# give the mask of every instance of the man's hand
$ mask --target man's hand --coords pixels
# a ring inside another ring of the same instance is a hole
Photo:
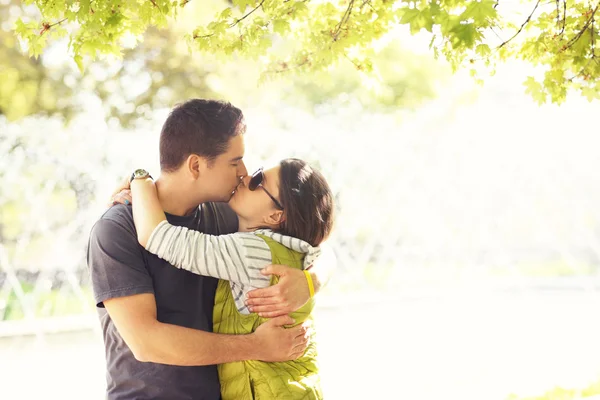
[[[308,345],[309,338],[308,327],[304,325],[300,325],[287,329],[283,326],[293,324],[294,320],[288,316],[282,316],[270,320],[259,326],[253,334],[257,342],[257,347],[262,355],[259,360],[267,362],[273,362],[294,360],[303,355]]]
[[[261,317],[272,318],[289,314],[297,310],[307,303],[310,298],[310,294],[307,281],[303,271],[283,265],[269,265],[260,272],[264,275],[276,275],[280,278],[278,283],[267,288],[257,289],[253,290],[248,293],[246,303],[251,311],[258,313]]]

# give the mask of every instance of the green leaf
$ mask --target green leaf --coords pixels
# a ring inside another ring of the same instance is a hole
[[[304,1],[296,1],[293,6],[293,7],[289,13],[292,18],[296,18],[304,16],[308,14],[309,10]]]
[[[83,75],[84,69],[84,68],[82,56],[78,55],[75,55],[73,58],[81,74],[82,73]]]
[[[491,54],[491,50],[488,44],[480,44],[478,45],[477,45],[475,50],[477,54],[481,56],[482,57],[486,57],[490,55]]]
[[[458,16],[451,15],[447,12],[441,11],[435,15],[434,20],[435,24],[439,24],[442,33],[447,34],[454,25],[460,21]]]
[[[482,0],[480,1],[471,1],[467,2],[468,6],[461,16],[464,20],[471,18],[476,22],[483,25],[489,21],[497,18],[497,13],[494,7],[495,3],[495,0]]]
[[[586,29],[576,41],[572,45],[571,49],[577,53],[582,55],[587,53],[588,49],[591,49],[592,42],[590,33],[593,31]]]
[[[433,23],[434,21],[428,8],[422,11],[415,8],[411,9],[405,7],[401,13],[400,24],[410,24],[410,29],[412,34],[418,33],[421,29],[425,29],[430,32],[432,32]]]
[[[283,35],[287,33],[290,29],[290,25],[288,21],[284,19],[277,19],[273,21],[273,31],[281,35]]]
[[[280,6],[282,2],[278,0],[264,0],[262,3],[262,9],[266,14],[272,13],[276,10],[278,6]]]
[[[224,33],[227,29],[229,26],[229,24],[227,22],[223,21],[216,24],[215,23],[214,29],[213,27],[215,33]]]
[[[412,21],[419,17],[420,13],[421,12],[417,9],[415,8],[411,9],[409,8],[400,9],[402,10],[400,24],[407,24],[412,23]]]
[[[561,69],[555,68],[550,70],[545,73],[545,79],[549,82],[563,83],[564,79],[565,71]]]
[[[482,35],[477,29],[475,24],[469,23],[459,23],[454,26],[450,31],[455,35],[452,39],[452,46],[456,49],[460,47],[472,48],[475,42],[480,39]]]
[[[231,17],[232,13],[232,9],[229,7],[225,9],[220,13],[219,19],[226,19]]]
[[[434,36],[433,34],[430,42],[428,48],[431,50],[434,45],[435,39],[436,39],[436,35],[434,33]]]
[[[122,21],[124,17],[122,14],[118,13],[115,14],[114,14],[106,21],[106,25],[115,27],[121,24]]]
[[[593,101],[595,99],[600,99],[600,91],[596,88],[586,86],[581,89],[581,94],[586,97],[589,102]]]
[[[17,34],[17,35],[24,36],[27,32],[27,28],[25,24],[20,17],[15,21],[15,25],[14,29]]]
[[[232,0],[233,4],[238,7],[241,12],[244,12],[248,6],[252,6],[255,1],[256,0]]]
[[[526,80],[523,84],[526,88],[526,93],[532,96],[533,99],[540,105],[546,103],[546,95],[541,84],[534,79],[534,78],[530,76]]]
[[[86,41],[81,44],[80,50],[81,54],[88,55],[95,57],[97,49],[97,48],[96,44],[89,41]]]

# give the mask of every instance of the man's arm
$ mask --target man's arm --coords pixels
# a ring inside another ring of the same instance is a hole
[[[310,298],[309,288],[303,271],[282,265],[271,265],[260,271],[265,275],[279,275],[279,283],[267,288],[257,289],[249,292],[246,303],[251,311],[257,313],[262,317],[272,318],[288,314],[302,307]],[[325,285],[330,278],[335,268],[337,261],[332,249],[324,243],[321,247],[321,254],[311,267],[307,268],[313,282],[315,294]]]
[[[106,308],[118,331],[137,358],[141,360],[177,365],[206,365],[235,360],[243,360],[251,358],[268,361],[292,359],[302,354],[306,346],[305,327],[285,329],[281,325],[292,323],[290,319],[273,320],[259,327],[254,334],[238,337],[211,333],[159,322],[157,318],[156,306],[151,278],[144,264],[143,251],[126,219],[119,216],[117,210],[113,210],[113,219],[101,219],[92,229],[88,251],[88,260],[96,302],[98,306]]]
[[[266,361],[285,361],[298,358],[303,354],[307,344],[306,329],[302,326],[286,329],[282,326],[292,324],[293,320],[286,316],[271,320],[259,327],[255,333],[247,335],[229,335],[212,333],[159,322],[156,318],[156,307],[154,294],[140,294],[131,296],[110,299],[103,302],[119,333],[139,361],[185,366],[209,365],[237,361],[255,359]]]

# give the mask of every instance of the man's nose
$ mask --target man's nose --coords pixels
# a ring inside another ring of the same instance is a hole
[[[248,174],[245,164],[242,159],[239,164],[238,167],[238,176],[241,178],[246,177]]]

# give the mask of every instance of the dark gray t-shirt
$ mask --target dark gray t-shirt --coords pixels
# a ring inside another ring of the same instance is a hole
[[[138,243],[133,219],[131,206],[118,205],[110,208],[91,229],[87,259],[105,343],[107,371],[107,397],[112,400],[123,399],[203,399],[211,400],[220,398],[220,388],[216,366],[184,367],[137,361],[119,333],[104,307],[103,302],[108,299],[144,293],[153,293],[156,299],[158,321],[211,332],[214,300],[218,279],[196,275],[174,267],[167,262],[148,252]],[[210,234],[225,234],[237,231],[238,225],[237,217],[225,203],[205,203],[191,215],[183,217],[166,215],[171,224],[186,227]]]

